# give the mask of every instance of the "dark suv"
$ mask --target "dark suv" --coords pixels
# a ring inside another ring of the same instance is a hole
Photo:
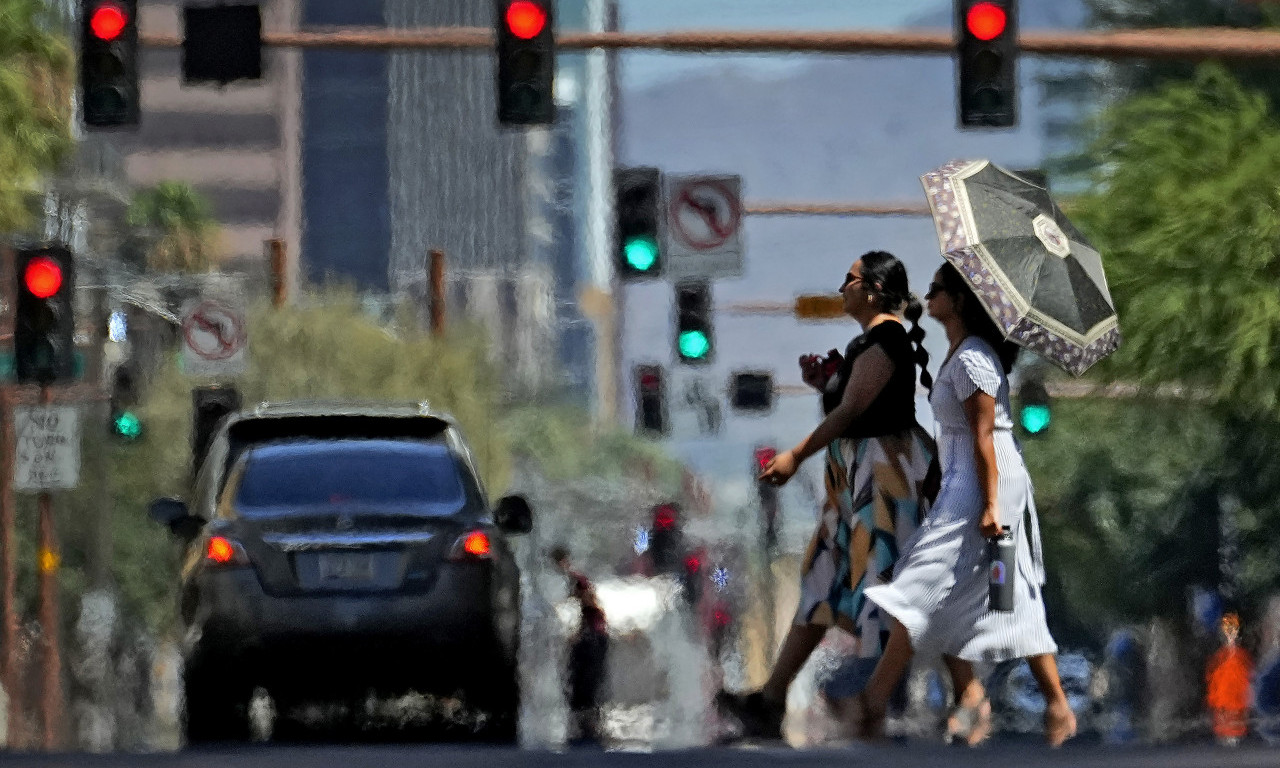
[[[470,451],[451,420],[425,407],[283,404],[265,405],[228,416],[217,429],[198,472],[191,506],[172,498],[154,501],[150,514],[186,541],[180,584],[180,612],[185,631],[186,732],[190,743],[248,737],[248,703],[255,686],[267,688],[281,713],[292,704],[314,698],[364,696],[370,689],[387,695],[412,690],[463,695],[468,704],[488,713],[486,735],[505,740],[514,737],[518,705],[519,575],[504,535],[531,530],[531,510],[520,496],[507,496],[490,508]]]

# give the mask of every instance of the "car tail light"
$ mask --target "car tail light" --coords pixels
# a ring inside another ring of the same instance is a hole
[[[229,566],[248,565],[249,561],[246,552],[239,543],[221,536],[212,536],[206,546],[206,560],[210,565],[221,566]]]
[[[450,560],[456,560],[493,559],[492,543],[488,534],[482,531],[473,531],[459,538],[454,544],[450,552]]]

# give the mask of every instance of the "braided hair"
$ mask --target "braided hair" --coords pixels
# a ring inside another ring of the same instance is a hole
[[[922,344],[926,333],[919,323],[923,310],[920,300],[910,291],[906,268],[898,258],[885,251],[871,251],[861,255],[863,286],[874,296],[878,297],[884,310],[892,312],[902,311],[905,318],[913,324],[907,335],[913,346],[915,362],[919,368],[920,383],[928,390],[932,390],[933,380],[928,370],[929,355]]]
[[[997,353],[1005,373],[1008,374],[1012,369],[1020,348],[1006,339],[955,266],[949,262],[944,262],[938,271],[944,290],[959,301],[959,309],[960,319],[969,333],[986,341]]]

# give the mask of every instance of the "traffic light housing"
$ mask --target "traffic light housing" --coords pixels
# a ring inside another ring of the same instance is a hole
[[[496,0],[497,87],[498,119],[502,125],[544,125],[553,123],[555,116],[553,83],[555,66],[555,41],[553,27],[553,0]]]
[[[676,285],[676,328],[675,343],[677,360],[686,364],[705,364],[712,360],[714,349],[710,283],[706,281],[680,283]]]
[[[683,570],[681,578],[681,589],[683,597],[689,605],[694,606],[702,599],[703,585],[706,579],[704,572],[706,557],[705,551],[697,550],[686,554],[683,561]]]
[[[778,487],[770,483],[761,481],[757,479],[755,483],[759,502],[762,531],[766,547],[771,548],[777,545],[777,523],[779,508]],[[759,445],[753,450],[753,476],[757,477],[777,455],[777,449],[771,446]]]
[[[242,401],[240,392],[233,386],[224,386],[213,385],[192,389],[193,407],[192,448],[193,464],[193,474],[198,473],[220,421],[227,415],[240,410]]]
[[[256,80],[262,78],[261,33],[261,13],[258,5],[187,6],[183,7],[182,78],[184,83],[214,82],[222,85],[244,79]]]
[[[666,386],[664,372],[662,366],[651,364],[636,365],[633,373],[636,390],[636,433],[658,436],[665,435],[668,431],[668,418],[666,402]]]
[[[650,557],[655,571],[661,573],[673,573],[679,566],[683,541],[681,511],[675,503],[662,503],[654,506],[651,511],[652,515],[649,549]]]
[[[20,383],[35,382],[44,385],[74,378],[74,261],[70,250],[60,244],[17,249],[15,257],[17,287],[14,314],[14,364],[16,381]]]
[[[111,434],[125,442],[132,442],[141,438],[143,431],[142,421],[136,407],[138,400],[138,378],[132,365],[125,364],[116,368],[112,377],[112,386],[109,401],[109,426]]]
[[[93,128],[137,125],[140,118],[139,61],[137,11],[137,0],[81,0],[81,37],[80,76],[82,117],[85,125]]]
[[[989,127],[1004,128],[1016,125],[1017,80],[1016,67],[1018,54],[1017,37],[1017,0],[956,0],[958,91],[959,124],[963,127]]]
[[[767,412],[772,410],[774,397],[774,383],[771,373],[764,371],[744,371],[733,374],[730,384],[730,403],[735,410],[751,412]]]
[[[663,264],[659,225],[662,212],[661,197],[661,174],[658,168],[641,167],[617,169],[614,174],[616,229],[616,250],[615,267],[620,279],[626,281],[657,278],[663,273]]]
[[[1052,416],[1050,397],[1043,383],[1037,379],[1028,379],[1020,384],[1018,394],[1019,424],[1025,434],[1033,437],[1045,435],[1050,428]]]

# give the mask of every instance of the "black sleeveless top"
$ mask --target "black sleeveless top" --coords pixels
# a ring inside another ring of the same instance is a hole
[[[859,355],[875,346],[879,345],[894,366],[890,379],[864,412],[847,428],[841,437],[862,438],[898,433],[916,425],[915,408],[916,368],[912,344],[903,325],[895,320],[882,321],[850,342],[834,379],[822,396],[824,414],[829,414],[842,400],[855,360]]]

